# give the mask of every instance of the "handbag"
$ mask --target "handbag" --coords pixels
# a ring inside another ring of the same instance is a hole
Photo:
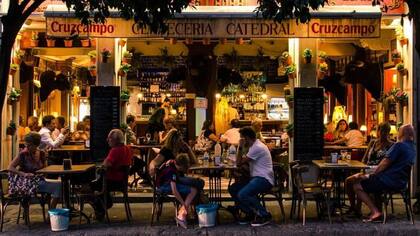
[[[39,176],[23,176],[13,173],[9,173],[8,179],[9,183],[9,193],[10,195],[31,196],[36,194],[36,191],[40,183],[43,179],[43,177]]]

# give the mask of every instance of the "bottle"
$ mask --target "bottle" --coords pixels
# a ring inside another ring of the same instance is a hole
[[[220,157],[221,155],[221,146],[219,142],[217,142],[214,148],[214,156],[217,157],[217,156]]]
[[[235,146],[232,144],[229,148],[229,155],[228,157],[231,164],[231,165],[236,166],[236,155],[237,151]]]
[[[203,156],[203,164],[204,166],[208,166],[209,164],[209,153],[206,151]]]
[[[85,146],[86,148],[90,148],[90,139],[86,139],[85,142]]]

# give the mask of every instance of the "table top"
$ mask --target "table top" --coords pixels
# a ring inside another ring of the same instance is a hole
[[[83,173],[95,167],[95,164],[82,164],[78,165],[72,165],[71,170],[65,170],[63,169],[63,165],[51,165],[37,171],[37,173],[42,174],[78,174]]]
[[[337,164],[329,163],[327,163],[323,160],[313,160],[312,162],[321,169],[356,169],[360,170],[363,169],[367,169],[371,168],[367,165],[361,162],[356,160],[346,161],[339,160]]]
[[[213,164],[215,163],[211,163],[208,165],[198,165],[200,164],[193,165],[188,169],[192,171],[197,170],[233,170],[237,169],[237,167],[232,165],[224,164],[217,166]]]
[[[367,146],[357,146],[351,147],[347,146],[333,145],[326,145],[325,144],[324,149],[336,150],[351,149],[366,149],[369,147]]]
[[[142,149],[155,148],[160,148],[164,145],[158,144],[143,144],[139,145],[135,144],[128,145],[130,146],[130,147],[138,149]]]
[[[83,145],[61,145],[60,147],[53,149],[50,151],[60,152],[60,151],[64,152],[75,151],[90,151],[90,148],[88,148]]]

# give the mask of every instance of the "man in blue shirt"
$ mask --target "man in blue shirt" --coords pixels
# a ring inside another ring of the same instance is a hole
[[[402,189],[407,185],[411,168],[415,161],[416,153],[414,142],[414,130],[413,126],[408,124],[400,127],[398,137],[399,142],[395,143],[388,151],[385,158],[381,161],[373,174],[365,175],[366,179],[362,180],[361,182],[354,185],[354,189],[359,199],[369,207],[371,214],[367,220],[369,222],[379,220],[382,216],[382,214],[367,193],[380,193],[389,190],[398,190]]]

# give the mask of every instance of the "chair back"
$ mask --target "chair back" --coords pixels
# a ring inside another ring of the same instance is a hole
[[[7,194],[7,189],[3,184],[8,182],[8,171],[6,170],[0,170],[0,198],[1,202],[3,202],[6,194]],[[6,185],[6,186],[7,187],[7,184]]]
[[[308,172],[309,168],[305,165],[301,165],[297,164],[299,165],[295,165],[291,168],[293,169],[293,174],[292,178],[293,180],[293,184],[296,188],[299,193],[303,193],[304,191],[304,181],[302,175],[302,173]]]
[[[106,178],[106,169],[104,167],[100,167],[96,169],[96,176],[97,176],[95,180],[93,181],[102,181],[102,188],[99,194],[102,194],[100,195],[107,193],[107,182],[105,176]]]
[[[288,173],[277,163],[273,163],[274,181],[274,187],[277,187],[281,189],[282,190],[284,189],[285,183],[286,182],[288,181]]]

